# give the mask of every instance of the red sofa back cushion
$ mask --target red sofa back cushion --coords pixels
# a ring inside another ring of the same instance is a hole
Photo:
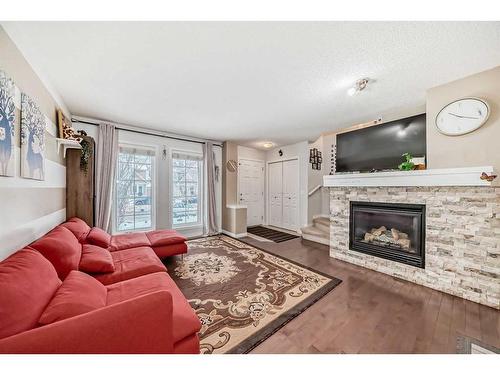
[[[102,247],[104,247],[106,250],[111,242],[111,235],[100,228],[95,227],[90,230],[90,231],[87,237],[87,242],[90,244]]]
[[[87,236],[91,229],[91,228],[86,222],[81,219],[77,217],[74,217],[60,225],[70,230],[80,242],[84,242]]]
[[[24,249],[15,253],[0,263],[0,339],[34,328],[37,324],[39,318],[61,283],[52,264],[37,251],[30,249]]]
[[[84,272],[91,273],[103,273],[114,272],[115,268],[112,256],[108,250],[98,246],[89,244],[83,244],[82,256],[79,265],[79,269]]]
[[[77,270],[81,256],[82,246],[78,241],[71,231],[64,227],[58,226],[44,236],[31,244],[30,246],[38,251],[52,263],[58,274],[60,279],[64,280],[71,270]]]
[[[105,286],[91,276],[78,271],[71,271],[60,287],[40,318],[39,323],[43,325],[52,323],[61,320],[69,318],[106,306],[107,290]]]

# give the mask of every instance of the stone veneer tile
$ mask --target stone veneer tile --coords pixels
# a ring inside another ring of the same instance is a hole
[[[357,187],[330,188],[330,256],[342,260],[407,280],[495,308],[500,310],[500,188],[496,187]],[[426,204],[426,247],[425,270],[372,256],[348,249],[349,237],[349,201],[358,201]]]

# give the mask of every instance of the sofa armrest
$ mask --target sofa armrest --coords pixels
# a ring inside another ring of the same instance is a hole
[[[0,353],[118,353],[173,353],[172,295],[167,291],[158,291],[96,310],[84,314],[43,326],[0,340]]]

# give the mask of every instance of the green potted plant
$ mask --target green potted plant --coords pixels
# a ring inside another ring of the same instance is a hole
[[[415,165],[412,161],[412,155],[408,153],[405,153],[402,155],[405,160],[404,162],[403,162],[398,166],[399,170],[405,171],[409,171],[414,169]]]

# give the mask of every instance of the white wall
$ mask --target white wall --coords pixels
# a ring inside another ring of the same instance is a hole
[[[171,192],[172,188],[171,167],[171,155],[172,151],[182,151],[202,154],[202,144],[177,140],[157,136],[133,133],[128,131],[120,130],[119,135],[119,142],[154,147],[156,150],[156,167],[154,192],[156,205],[155,210],[155,215],[156,229],[167,229],[172,228],[172,209]],[[215,146],[214,148],[216,163],[219,167],[219,180],[216,184],[216,193],[217,221],[219,228],[222,228],[222,220],[221,216],[222,208],[222,147]],[[203,229],[201,225],[189,227],[178,229],[180,232],[189,237],[199,236],[203,234]],[[74,123],[75,128],[84,130],[98,142],[97,126],[89,125],[78,123]],[[165,145],[166,151],[166,158],[163,157],[163,151]]]
[[[13,80],[16,87],[15,100],[15,109],[16,113],[13,156],[15,176],[0,176],[0,261],[17,250],[32,242],[66,219],[66,161],[57,151],[56,143],[57,129],[55,125],[57,108],[65,108],[64,103],[56,101],[55,95],[40,78],[4,30],[0,26],[0,70],[4,71],[7,76]],[[45,181],[21,178],[20,145],[20,102],[21,92],[26,93],[35,101],[46,118],[45,145]]]
[[[266,152],[261,150],[256,149],[243,146],[237,146],[238,157],[238,161],[240,159],[254,160],[265,161],[266,159]]]
[[[298,158],[299,166],[299,204],[300,208],[299,212],[299,227],[307,226],[308,220],[308,172],[309,150],[309,146],[307,141],[303,141],[295,144],[282,146],[273,149],[266,152],[266,177],[267,175],[267,166],[270,162],[286,160],[296,158]],[[268,216],[268,184],[266,178],[266,223],[269,221]],[[278,153],[281,148],[284,154],[280,157]]]
[[[308,223],[311,223],[314,216],[321,214],[322,210],[322,188],[310,196],[308,196]],[[309,154],[308,157],[308,192],[312,191],[316,186],[323,184],[323,176],[325,173],[324,164],[321,165],[321,170],[316,170],[312,169],[312,165],[309,161]],[[308,145],[308,150],[315,148],[322,152],[323,160],[325,159],[323,148],[323,138],[321,135],[316,141]]]

